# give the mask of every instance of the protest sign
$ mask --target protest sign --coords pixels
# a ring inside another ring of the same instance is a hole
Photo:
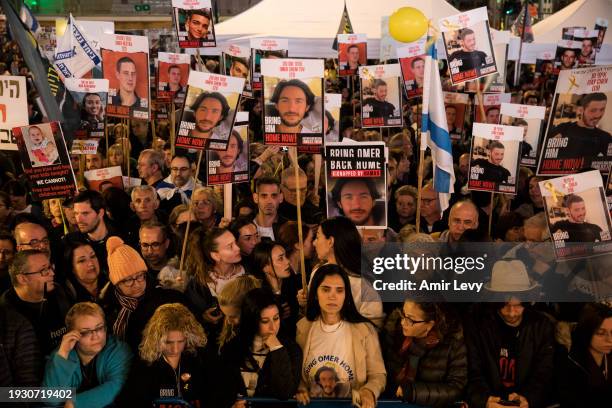
[[[18,150],[16,141],[11,132],[12,128],[19,126],[24,126],[29,124],[27,99],[26,77],[22,76],[0,76],[0,150]]]
[[[401,85],[401,70],[399,64],[387,64],[383,65],[366,66],[359,68],[359,75],[361,83],[360,91],[361,101],[361,120],[363,128],[396,127],[401,127],[403,123]]]
[[[109,81],[106,79],[69,78],[64,81],[67,90],[71,93],[80,110],[80,126],[75,132],[75,136],[81,139],[94,137],[99,138],[104,137],[105,120],[106,112],[107,98],[109,86]]]
[[[545,116],[546,108],[541,106],[536,106],[502,103],[501,106],[501,123],[504,125],[521,127],[523,130],[523,136],[520,155],[520,164],[524,166],[535,167],[537,163],[537,154],[539,151],[539,143],[542,126]]]
[[[250,39],[251,55],[251,86],[253,91],[262,89],[261,59],[269,59],[284,58],[288,57],[288,39]]]
[[[367,38],[365,34],[338,34],[338,65],[339,63],[338,74],[341,77],[357,75],[359,66],[367,65]]]
[[[186,89],[190,68],[191,56],[188,54],[177,54],[173,53],[159,52],[158,55],[157,80],[157,93],[156,98],[158,103],[168,103],[173,102],[180,105],[184,102],[186,94]]]
[[[179,48],[192,48],[215,47],[216,43],[211,0],[172,0],[173,19],[178,38]]]
[[[237,112],[236,118],[226,151],[206,151],[207,173],[207,185],[230,184],[249,181],[249,150],[248,127],[248,112]]]

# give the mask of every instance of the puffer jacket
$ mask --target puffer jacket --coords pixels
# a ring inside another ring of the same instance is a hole
[[[386,367],[388,374],[387,387],[384,395],[389,398],[396,398],[396,391],[398,387],[402,388],[403,401],[433,407],[447,407],[460,400],[467,382],[467,352],[461,327],[453,327],[440,341],[435,347],[425,351],[424,355],[420,357],[414,383],[408,384],[399,384],[396,379],[406,360],[399,354],[404,338],[401,327],[401,316],[397,308],[389,317],[381,334]]]

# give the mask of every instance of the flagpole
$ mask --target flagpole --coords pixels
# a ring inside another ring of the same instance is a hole
[[[527,0],[525,0],[523,5],[524,9],[524,13],[522,25],[522,29],[520,38],[521,40],[519,46],[519,53],[517,62],[515,66],[514,86],[517,86],[520,75],[521,65],[522,49],[523,43],[525,36],[525,31],[527,19],[527,12],[528,14],[527,5]],[[519,16],[520,19],[520,13]]]

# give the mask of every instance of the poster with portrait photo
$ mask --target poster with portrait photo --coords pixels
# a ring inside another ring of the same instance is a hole
[[[490,93],[501,93],[505,92],[505,74],[508,45],[510,41],[510,31],[499,31],[495,30],[491,32],[491,37],[493,45],[493,50],[497,67],[497,73],[486,77],[482,77],[476,80],[470,81],[464,83],[464,92],[468,92],[473,93],[477,92],[479,86],[481,92]]]
[[[215,47],[216,43],[213,18],[213,12],[211,4],[211,0],[172,0],[172,5],[173,19],[178,38],[178,43],[180,48],[192,48]]]
[[[382,65],[359,67],[361,107],[361,116],[362,128],[401,127],[403,123],[401,85],[401,69],[398,63]]]
[[[80,126],[75,132],[75,137],[80,139],[95,138],[100,138],[104,137],[106,109],[109,84],[108,79],[89,79],[83,78],[79,79],[71,78],[67,78],[64,82],[66,89],[70,92],[80,111]]]
[[[556,52],[548,51],[544,51],[536,54],[536,59],[534,77],[534,83],[538,84],[538,88],[541,90],[553,92],[556,85],[559,69],[555,65],[555,56]]]
[[[450,92],[444,92],[444,102],[448,128],[451,140],[458,142],[462,140],[465,130],[464,128],[468,111],[469,95],[464,93]]]
[[[236,119],[233,128],[229,138],[228,149],[224,151],[206,151],[207,175],[207,185],[229,184],[249,182],[249,161],[248,112],[237,112]]]
[[[556,89],[544,139],[542,145],[537,170],[538,175],[565,175],[596,168],[607,175],[612,164],[612,109],[610,105],[612,98],[612,66],[597,66],[586,68],[560,71]]]
[[[453,85],[498,73],[488,21],[487,7],[482,7],[438,20],[442,35],[450,71],[450,78]]]
[[[252,97],[253,95],[250,76],[251,72],[250,66],[251,62],[251,50],[247,47],[243,47],[233,44],[229,44],[221,54],[221,73],[230,76],[245,79],[245,86],[242,95],[246,97]]]
[[[362,142],[357,144],[329,143],[325,145],[325,168],[327,192],[327,218],[343,215],[349,218],[360,228],[383,229],[387,227],[387,216],[386,159],[384,142]]]
[[[20,157],[24,171],[31,186],[32,200],[37,201],[54,198],[64,198],[72,196],[77,192],[77,187],[65,140],[58,121],[29,126],[16,127],[11,130],[17,142]]]
[[[367,36],[364,34],[338,34],[338,75],[341,77],[354,76],[358,75],[358,68],[361,66],[367,65]]]
[[[227,151],[228,141],[232,128],[244,85],[245,79],[209,73],[191,71],[189,75],[187,94],[175,146],[201,150],[205,149]]]
[[[101,48],[103,77],[109,81],[109,87],[106,111],[107,116],[144,120],[150,120],[149,76],[148,37],[140,36],[109,34],[103,34],[100,42]]]
[[[109,167],[85,171],[84,176],[87,181],[88,188],[91,190],[97,191],[101,193],[110,187],[116,187],[122,189],[124,188],[121,166]]]
[[[179,105],[183,104],[186,96],[186,90],[190,68],[191,58],[190,54],[181,54],[162,52],[158,52],[157,80],[157,90],[156,101],[159,103],[168,103],[173,102]]]
[[[408,99],[422,96],[425,70],[426,39],[423,39],[409,44],[396,50],[401,70],[404,87]]]
[[[334,142],[339,142],[340,122],[340,111],[342,100],[342,94],[336,94],[324,93],[324,104],[325,112],[324,121],[325,143]]]
[[[263,59],[261,63],[261,72],[263,76],[264,122],[264,145],[298,146],[298,152],[309,153],[320,153],[323,142],[323,131],[324,103],[323,89],[324,61],[317,59]]]
[[[596,53],[597,53],[596,47],[598,35],[598,30],[585,30],[576,30],[574,33],[574,41],[581,42],[581,48],[577,58],[578,60],[577,66],[582,67],[591,66],[595,64]]]
[[[516,194],[521,145],[523,138],[523,129],[519,127],[478,123],[473,123],[469,171],[468,190],[474,190],[495,192],[507,194]]]
[[[18,151],[17,143],[11,132],[14,127],[21,126],[25,126],[29,124],[28,106],[28,94],[26,86],[26,77],[22,76],[0,76],[0,150],[5,150]]]
[[[569,40],[562,40],[557,43],[557,46],[555,56],[555,67],[558,71],[563,70],[572,69],[577,66],[578,58],[582,47],[582,43],[577,41]]]
[[[601,48],[604,42],[605,34],[606,34],[609,22],[608,19],[602,18],[597,18],[595,23],[594,30],[598,30],[598,35],[596,47],[596,48],[598,52]]]
[[[557,260],[563,260],[581,258],[605,254],[612,252],[612,224],[607,206],[604,186],[601,174],[597,171],[589,171],[583,173],[568,175],[539,182],[539,187],[543,197],[546,217]]]
[[[482,103],[484,110],[484,117],[483,115],[483,111],[480,107],[480,101],[481,97],[477,94],[475,99],[474,114],[474,122],[492,124],[500,124],[501,104],[504,103],[510,103],[511,99],[511,93],[503,93],[499,94],[495,93],[496,94],[481,94],[482,98]]]
[[[251,87],[253,91],[261,90],[263,86],[261,67],[261,59],[279,59],[288,57],[288,39],[275,39],[259,38],[250,40],[251,56]]]
[[[523,105],[517,104],[501,103],[501,123],[504,125],[521,127],[523,130],[523,136],[520,155],[520,165],[534,168],[537,164],[537,154],[539,151],[539,143],[543,122],[545,116],[546,108],[542,106]]]
[[[562,30],[562,40],[574,40],[574,35],[575,31],[579,30],[583,30],[587,28],[583,26],[573,26],[571,27],[563,27]]]

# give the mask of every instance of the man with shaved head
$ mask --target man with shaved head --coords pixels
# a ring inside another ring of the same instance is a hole
[[[472,201],[468,200],[456,202],[451,208],[448,223],[448,230],[444,231],[440,236],[440,242],[457,242],[465,231],[471,229],[477,229],[479,224],[478,223],[479,214],[478,209]]]

